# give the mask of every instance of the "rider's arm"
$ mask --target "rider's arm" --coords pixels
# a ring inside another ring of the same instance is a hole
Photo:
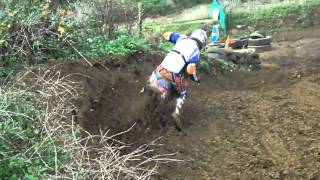
[[[174,44],[178,42],[180,39],[185,38],[186,38],[186,36],[178,33],[172,32],[166,32],[163,34],[163,38],[170,42],[174,43]]]

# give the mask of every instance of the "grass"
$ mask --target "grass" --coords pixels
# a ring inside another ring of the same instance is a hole
[[[244,3],[243,4],[240,0],[236,1],[222,1],[222,4],[224,8],[224,11],[227,12],[231,11],[234,13],[239,13],[255,11],[257,9],[267,9],[279,6],[297,5],[308,4],[312,4],[320,1],[318,0],[293,0],[279,1],[275,0],[261,1],[248,1]],[[176,13],[165,16],[161,16],[156,18],[147,18],[145,21],[146,24],[152,23],[156,23],[167,24],[168,22],[173,23],[177,22],[194,21],[206,19],[208,19],[208,9],[209,11],[210,4],[200,4],[202,5],[194,6],[195,7],[185,9]]]
[[[208,17],[208,11],[209,5],[198,5],[198,6],[180,11],[177,13],[166,16],[163,16],[155,18],[147,18],[145,21],[145,23],[149,24],[150,23],[158,23],[165,24],[169,22],[177,22],[190,21],[202,19],[207,19]]]
[[[250,11],[237,12],[233,13],[229,13],[227,20],[229,27],[233,27],[236,24],[244,24],[250,26],[256,30],[262,30],[266,32],[271,32],[279,30],[277,29],[288,28],[307,27],[320,24],[320,14],[315,12],[319,12],[320,6],[320,0],[311,0],[306,3],[290,4],[282,4],[270,6],[262,9]]]

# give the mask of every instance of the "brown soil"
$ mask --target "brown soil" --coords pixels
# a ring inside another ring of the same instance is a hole
[[[73,63],[63,66],[63,70],[69,73],[80,73],[77,76],[84,86],[84,93],[78,103],[79,109],[79,119],[85,129],[93,133],[99,133],[101,129],[110,129],[110,134],[126,130],[136,122],[134,127],[129,133],[118,138],[129,143],[146,143],[163,135],[160,141],[163,145],[157,148],[155,153],[177,153],[175,157],[185,161],[181,163],[161,164],[160,173],[153,179],[186,179],[190,180],[207,179],[320,179],[320,65],[320,28],[312,28],[274,34],[273,50],[261,53],[262,69],[254,72],[232,72],[214,76],[204,76],[200,86],[190,84],[189,95],[186,105],[182,124],[183,132],[177,132],[167,116],[168,122],[165,127],[150,127],[150,123],[145,121],[144,110],[147,97],[139,93],[152,69],[162,60],[163,55],[150,55],[146,56],[139,54],[124,59],[106,59],[109,71],[97,63],[94,68],[89,68],[79,63]]]

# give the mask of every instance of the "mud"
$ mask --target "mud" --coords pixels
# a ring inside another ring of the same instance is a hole
[[[91,68],[79,63],[68,64],[63,66],[63,70],[70,73],[78,73],[77,77],[84,86],[83,94],[77,103],[79,108],[79,121],[85,129],[92,133],[98,133],[110,129],[110,133],[115,133],[123,131],[135,124],[131,131],[118,138],[129,143],[147,143],[161,136],[160,142],[164,145],[158,147],[155,153],[175,153],[177,158],[185,161],[181,163],[161,164],[159,173],[153,179],[311,179],[320,179],[320,64],[320,28],[314,28],[275,33],[271,51],[260,53],[261,67],[260,71],[248,72],[241,71],[218,74],[214,76],[202,75],[202,81],[200,86],[190,83],[189,96],[185,108],[182,125],[183,132],[176,131],[169,118],[165,116],[166,124],[153,128],[145,118],[144,109],[147,99],[139,93],[152,69],[162,60],[163,55],[149,55],[137,54],[131,57],[118,59],[106,59],[103,63],[109,70],[98,64]]]

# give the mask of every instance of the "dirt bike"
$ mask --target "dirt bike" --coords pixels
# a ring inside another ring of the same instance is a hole
[[[144,117],[147,122],[147,126],[149,126],[154,129],[157,128],[161,128],[165,127],[168,123],[169,122],[174,122],[174,125],[177,130],[181,131],[181,124],[177,124],[173,117],[172,116],[172,112],[174,111],[175,107],[175,101],[178,93],[175,89],[171,89],[164,98],[158,90],[153,88],[148,84],[144,87],[143,93],[146,95],[146,101],[144,111]],[[172,120],[170,121],[167,120]]]

